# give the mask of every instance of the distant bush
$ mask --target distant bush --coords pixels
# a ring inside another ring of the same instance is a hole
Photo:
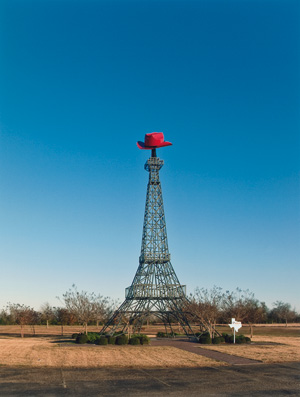
[[[168,333],[162,332],[157,332],[157,335],[156,336],[161,338],[165,338],[165,337],[169,338],[177,336],[181,335],[183,335],[175,332]]]
[[[222,337],[223,337],[226,343],[232,343],[233,343],[233,335],[230,335],[226,333],[222,333]],[[231,341],[231,336],[232,338],[232,342]]]
[[[147,335],[141,334],[140,336],[139,334],[140,344],[143,345],[148,345],[150,343],[150,339]]]
[[[100,336],[97,340],[96,338],[95,344],[98,345],[107,345],[108,343],[108,338],[105,337],[107,336],[102,336],[104,335]]]
[[[211,344],[212,342],[211,337],[206,335],[202,335],[199,340],[199,343],[202,344]]]
[[[220,344],[221,342],[221,338],[219,337],[214,337],[212,340],[212,344]]]
[[[243,336],[245,335],[236,335],[235,339],[235,343],[238,344],[248,343],[251,342],[251,339],[248,337]],[[234,335],[228,335],[226,339],[225,337],[225,342],[230,344],[234,343]]]
[[[140,345],[140,339],[136,336],[134,336],[129,339],[129,344],[132,345]]]
[[[73,333],[71,337],[72,339],[76,339],[78,335],[78,333]]]
[[[125,335],[120,335],[118,336],[117,336],[116,340],[116,344],[119,345],[124,345],[128,344],[128,337]]]
[[[108,344],[113,345],[117,344],[116,343],[116,337],[114,336],[108,336],[110,335],[106,336],[107,340],[108,340]]]
[[[100,338],[100,334],[96,332],[90,332],[86,335],[88,335],[88,343],[95,344],[98,339]]]
[[[83,344],[88,343],[89,339],[87,335],[85,334],[78,334],[76,338],[76,343],[81,344]]]

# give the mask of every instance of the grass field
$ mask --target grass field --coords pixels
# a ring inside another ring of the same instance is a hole
[[[43,366],[52,367],[71,367],[97,368],[101,367],[105,368],[109,367],[132,368],[165,368],[188,367],[203,367],[219,365],[224,365],[222,363],[172,347],[138,346],[116,346],[76,345],[73,343],[68,343],[67,339],[60,340],[52,337],[20,338],[5,337],[4,339],[0,339],[0,365],[11,366],[28,366],[39,367]]]
[[[20,326],[0,326],[0,365],[11,366],[16,366],[20,365],[38,367],[42,366],[57,367],[97,367],[160,368],[196,367],[224,365],[224,364],[174,347],[142,346],[107,346],[85,345],[75,345],[70,338],[70,334],[83,331],[82,327],[76,326],[64,326],[64,336],[61,336],[61,327],[57,326],[35,326],[36,336],[32,336],[33,330],[30,326],[25,328],[25,338],[20,338]],[[300,361],[300,324],[292,327],[272,326],[255,327],[252,344],[242,345],[199,345],[199,348],[211,349],[230,354],[260,360],[266,363],[296,361]],[[154,336],[162,328],[152,326],[143,330],[146,334]],[[244,326],[239,334],[249,335],[250,330]],[[218,331],[230,333],[229,327],[219,327]],[[89,331],[100,331],[95,327],[89,327]]]
[[[300,323],[292,323],[286,327],[285,324],[257,325],[254,326],[254,336],[266,336],[289,337],[300,337]],[[84,328],[80,325],[70,326],[64,326],[62,331],[62,326],[54,326],[50,325],[48,328],[44,325],[35,326],[34,329],[30,326],[24,326],[24,331],[25,337],[33,336],[35,331],[35,336],[62,336],[62,332],[64,336],[69,336],[75,333],[84,332]],[[20,326],[12,325],[0,325],[0,338],[6,335],[16,337],[20,336]],[[142,328],[142,332],[152,337],[155,337],[158,331],[165,331],[163,326],[157,325],[153,326],[151,325]],[[242,334],[246,336],[250,336],[250,327],[243,325],[238,334]],[[231,330],[229,326],[217,326],[216,328],[220,333],[224,332],[230,334]],[[101,327],[89,326],[88,329],[89,332],[99,332]],[[182,328],[174,326],[174,331],[177,332],[182,333]],[[199,331],[199,328],[193,327],[195,332]]]
[[[262,361],[262,362],[267,363],[285,362],[300,361],[300,338],[291,336],[290,337],[266,336],[253,336],[251,344],[244,344],[240,345],[236,344],[212,345],[205,345],[205,348],[225,353]]]

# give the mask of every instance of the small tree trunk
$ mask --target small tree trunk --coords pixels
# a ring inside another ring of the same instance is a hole
[[[61,324],[61,334],[63,337],[64,333],[63,324]]]
[[[21,323],[20,327],[21,325],[21,338],[23,338],[24,337],[24,333],[23,326]]]
[[[85,333],[87,336],[88,331],[87,330],[87,321],[85,324]]]
[[[250,323],[249,325],[250,327],[250,338],[253,338],[253,324]]]
[[[46,327],[48,330],[49,326],[49,322],[47,318],[46,323]]]

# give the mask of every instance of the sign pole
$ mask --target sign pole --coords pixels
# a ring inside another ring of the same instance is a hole
[[[235,343],[235,326],[234,328],[234,345]]]
[[[235,333],[238,332],[239,328],[243,327],[242,326],[241,322],[235,320],[235,318],[230,319],[232,320],[231,324],[227,324],[232,328],[233,328],[234,339],[233,343],[235,344]]]

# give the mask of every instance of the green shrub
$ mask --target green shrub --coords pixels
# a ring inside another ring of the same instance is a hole
[[[116,340],[116,344],[119,345],[124,345],[128,344],[128,337],[125,335],[120,335],[118,336],[117,336]]]
[[[234,341],[238,344],[241,344],[246,343],[246,340],[244,336],[236,336],[236,340]]]
[[[233,335],[225,334],[225,342],[228,343],[233,343]]]
[[[251,342],[251,339],[248,337],[243,336],[245,335],[236,335],[235,338],[235,343],[238,344],[248,343]],[[234,343],[234,335],[228,335],[226,339],[225,340],[226,343]]]
[[[71,337],[72,339],[76,339],[78,335],[78,333],[73,333]]]
[[[83,344],[88,343],[89,339],[87,335],[85,334],[78,334],[76,338],[76,343],[81,344]]]
[[[144,334],[140,335],[139,334],[140,344],[143,345],[148,345],[150,342],[150,338],[146,335],[142,335]]]
[[[116,343],[116,338],[115,336],[111,336],[107,335],[106,337],[108,341],[108,344],[113,345],[117,344]]]
[[[201,336],[206,337],[210,337],[210,333],[207,331],[204,332],[204,334],[203,332]]]
[[[101,335],[96,341],[95,343],[98,345],[107,345],[108,343],[108,339],[103,335]]]
[[[212,340],[212,344],[220,344],[221,342],[221,338],[219,337],[214,337]]]
[[[220,337],[220,342],[223,343],[225,342],[225,338],[223,337],[224,336]]]
[[[167,334],[163,332],[157,332],[157,337],[161,338],[160,337],[162,338],[167,336]]]
[[[251,342],[251,339],[248,337],[243,336],[245,335],[240,335],[236,337],[236,343],[247,343]]]
[[[147,335],[143,334],[134,334],[130,337],[135,337],[139,338],[141,346],[142,345],[148,345],[150,343],[150,339]]]
[[[211,340],[210,336],[201,336],[199,340],[199,343],[202,344],[211,344],[212,340]]]
[[[98,333],[88,333],[88,343],[94,344],[100,337],[100,334]]]
[[[133,338],[132,336],[129,340],[129,344],[132,345],[140,345],[140,341],[139,337],[135,336]]]

